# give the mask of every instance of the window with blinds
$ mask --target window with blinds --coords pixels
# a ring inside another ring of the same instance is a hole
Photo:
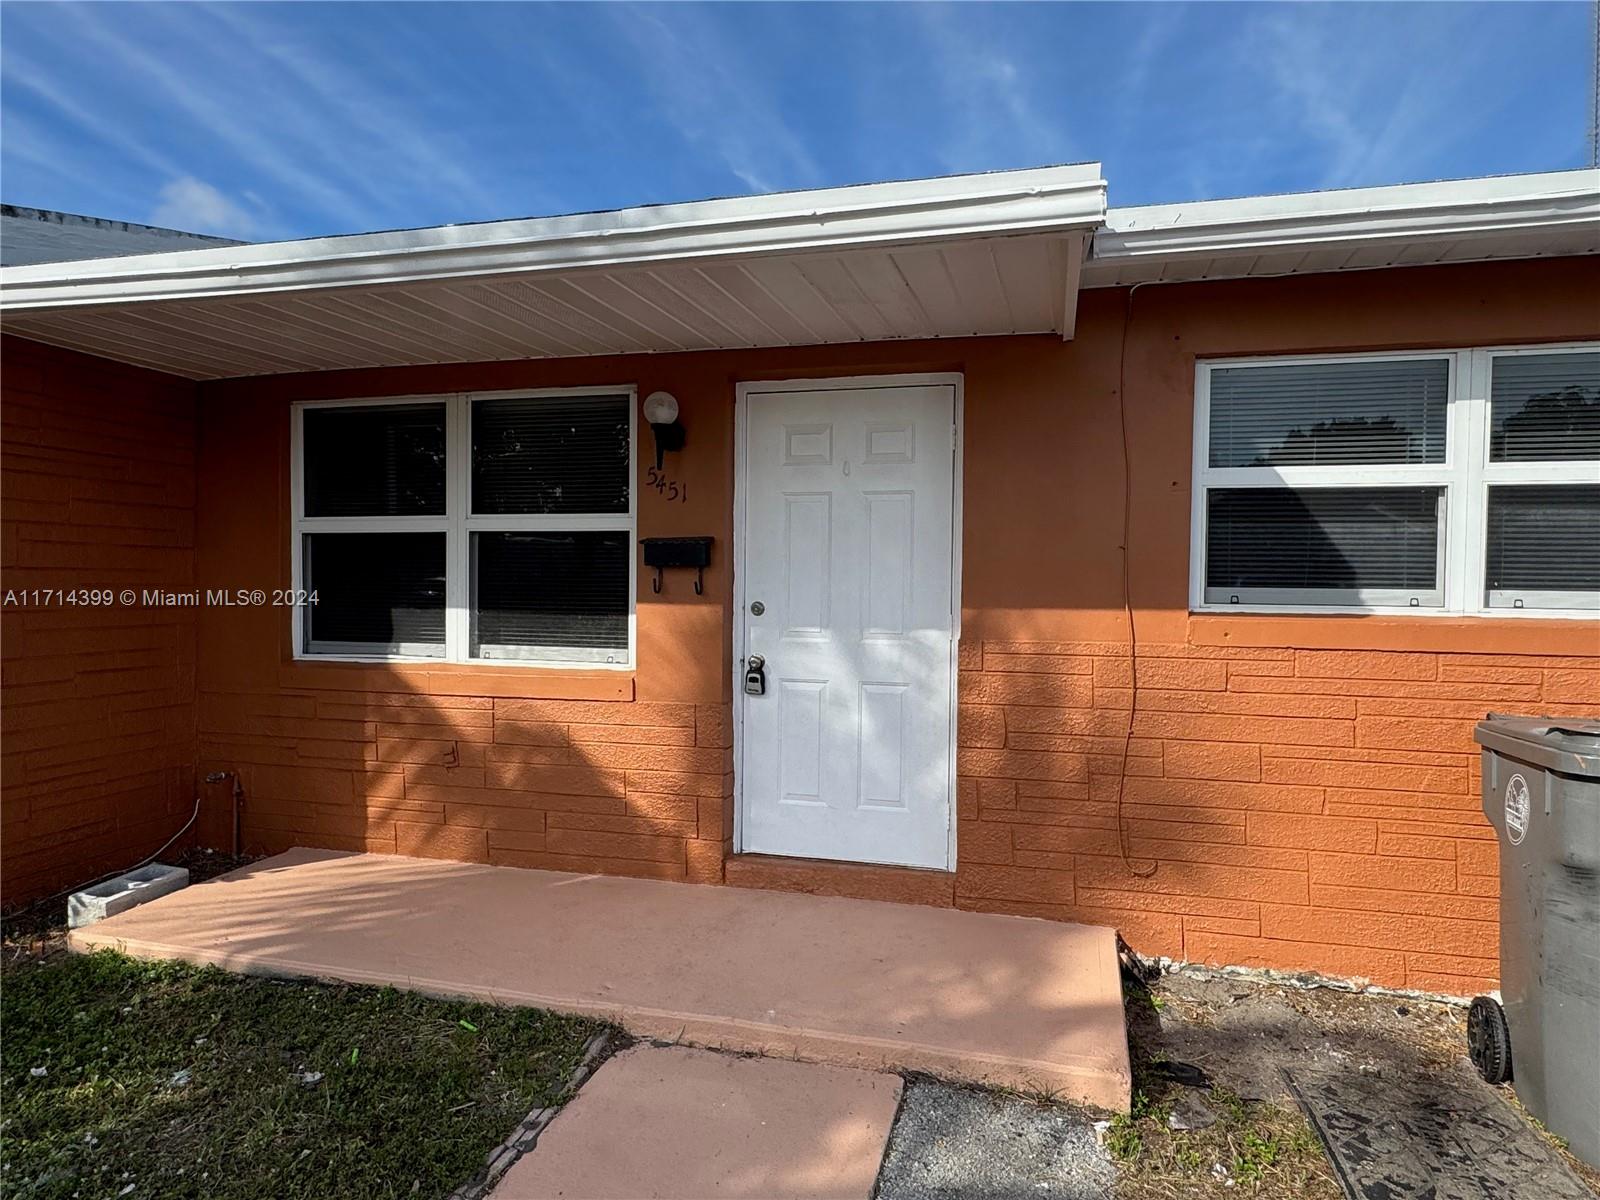
[[[472,404],[472,510],[474,514],[627,514],[629,506],[629,441],[631,402],[628,396],[550,397],[480,400]]]
[[[1447,354],[1422,356],[1213,365],[1206,373],[1203,504],[1197,516],[1204,526],[1202,603],[1218,605],[1442,607],[1444,601],[1440,557],[1445,507],[1450,391],[1454,362]]]
[[[1533,353],[1496,356],[1493,361],[1490,401],[1491,435],[1490,462],[1600,462],[1600,351],[1581,353]]]
[[[1208,493],[1206,557],[1208,593],[1225,594],[1231,604],[1241,593],[1266,591],[1303,602],[1336,601],[1359,603],[1362,595],[1380,591],[1404,596],[1406,604],[1436,605],[1442,602],[1438,562],[1441,488],[1218,488]]]
[[[1600,593],[1600,485],[1569,485],[1491,486],[1488,490],[1487,519],[1487,587],[1490,606],[1570,607],[1579,604],[1583,596]]]
[[[472,533],[472,656],[489,659],[546,659],[600,661],[627,652],[631,540],[626,533],[606,531],[527,531]]]
[[[317,602],[307,607],[311,647],[328,652],[438,657],[445,654],[446,584],[446,538],[444,533],[316,533],[304,535],[303,566],[307,589],[317,593]]]
[[[1216,369],[1211,386],[1210,466],[1245,467],[1443,463],[1445,454],[1450,362],[1444,358],[1415,361],[1351,362]]]
[[[1192,603],[1198,608],[1246,607],[1282,611],[1340,608],[1361,611],[1506,612],[1526,609],[1548,615],[1593,615],[1600,610],[1600,347],[1590,345],[1202,363],[1198,366]]]
[[[1484,471],[1486,486],[1484,604],[1491,610],[1600,609],[1600,348],[1560,352],[1524,351],[1490,355],[1488,411],[1489,451]]]
[[[527,397],[474,400],[471,413],[470,654],[472,658],[612,663],[626,658],[631,590],[630,450],[631,396]]]
[[[391,402],[308,403],[295,409],[296,496],[295,581],[312,596],[296,627],[297,654],[366,659],[435,659],[539,665],[632,665],[634,593],[633,394],[568,392],[483,396],[466,395]]]
[[[445,509],[445,407],[444,403],[387,406],[369,405],[307,409],[304,415],[304,514],[311,517],[444,515]]]

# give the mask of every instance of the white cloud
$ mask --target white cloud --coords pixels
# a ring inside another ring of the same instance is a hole
[[[460,155],[460,139],[439,133],[425,118],[425,110],[402,92],[397,94],[378,66],[326,58],[291,20],[280,25],[260,21],[249,5],[220,5],[206,10],[226,31],[232,43],[252,46],[281,100],[291,94],[297,102],[279,104],[271,119],[289,144],[325,150],[331,143],[336,166],[349,175],[388,180],[407,180],[415,189],[452,195],[466,213],[499,215],[500,200],[482,185],[483,174]]]
[[[800,133],[790,123],[773,88],[771,75],[749,65],[761,58],[756,49],[723,32],[719,24],[688,4],[658,7],[618,6],[608,10],[624,43],[630,49],[665,118],[690,145],[708,147],[745,186],[757,192],[812,185],[825,175]]]
[[[258,223],[251,213],[210,184],[190,176],[182,176],[164,184],[160,190],[157,205],[149,218],[152,224],[194,233],[203,233],[246,240],[253,236]]]
[[[239,64],[221,65],[214,52],[215,39],[202,47],[203,26],[185,26],[175,11],[156,6],[139,9],[139,21],[126,20],[123,10],[134,6],[63,6],[59,6],[81,46],[104,58],[108,69],[117,71],[164,100],[172,113],[219,147],[251,164],[256,175],[273,181],[279,195],[292,196],[314,205],[340,224],[359,229],[370,227],[370,209],[359,202],[347,187],[329,179],[319,163],[311,162],[305,144],[289,140],[288,132],[297,128],[286,115],[288,103],[266,103],[261,92],[252,92],[241,86],[255,60],[246,54]],[[153,32],[166,29],[166,39],[154,39]],[[217,70],[199,69],[218,62]]]
[[[985,9],[928,4],[907,7],[917,20],[931,56],[927,78],[936,87],[945,110],[945,139],[936,151],[946,171],[965,171],[1054,164],[1073,160],[1076,145],[1060,114],[1041,112],[1033,75],[1017,66],[1017,47],[1007,47],[990,12]],[[1048,83],[1042,90],[1048,98]]]
[[[84,157],[102,170],[104,162],[94,163],[95,158],[109,150],[127,157],[148,169],[172,174],[178,169],[171,160],[105,120],[103,114],[80,102],[67,87],[18,51],[9,47],[4,62],[4,76],[8,86],[22,88],[30,92],[58,115],[76,126],[79,143],[53,147],[50,153],[59,156],[64,152],[81,151],[82,143],[92,141],[104,149]],[[14,136],[12,124],[16,116],[14,110],[7,113],[7,142]]]
[[[1486,44],[1462,37],[1476,15],[1444,5],[1414,7],[1300,6],[1267,9],[1241,41],[1242,65],[1257,64],[1266,76],[1280,128],[1277,146],[1298,144],[1312,154],[1324,188],[1411,181],[1428,177],[1433,165],[1473,121],[1485,119],[1482,62]]]
[[[1187,15],[1184,7],[1166,4],[1153,3],[1138,7],[1139,33],[1128,54],[1128,61],[1117,86],[1120,98],[1113,111],[1120,138],[1126,138],[1136,125],[1148,99],[1152,76],[1160,66],[1164,57],[1177,39]]]

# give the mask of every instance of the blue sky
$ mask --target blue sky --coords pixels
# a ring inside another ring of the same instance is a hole
[[[682,199],[1072,161],[1102,160],[1114,205],[1577,167],[1586,164],[1593,9],[1586,3],[1443,4],[1017,5],[42,4],[5,2],[0,50],[0,195],[8,202],[258,239],[556,213]]]

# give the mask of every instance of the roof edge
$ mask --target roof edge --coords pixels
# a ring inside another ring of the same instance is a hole
[[[1111,209],[1104,227],[1095,235],[1090,264],[1286,250],[1343,242],[1375,242],[1542,232],[1600,221],[1600,170],[1583,169],[1571,171]]]
[[[1106,186],[1098,163],[635,208],[580,215],[452,226],[0,269],[0,310],[17,311],[302,290],[803,252],[1009,234],[1088,232],[1102,225],[1106,212]]]

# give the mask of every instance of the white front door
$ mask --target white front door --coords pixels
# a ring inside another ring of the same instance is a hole
[[[743,707],[738,773],[742,802],[740,847],[742,851],[944,869],[951,863],[953,583],[952,560],[956,386],[950,383],[749,386],[745,389],[741,476],[743,524],[736,568],[742,582],[742,662],[735,702]],[[755,654],[764,659],[765,695],[746,694],[742,670]]]

